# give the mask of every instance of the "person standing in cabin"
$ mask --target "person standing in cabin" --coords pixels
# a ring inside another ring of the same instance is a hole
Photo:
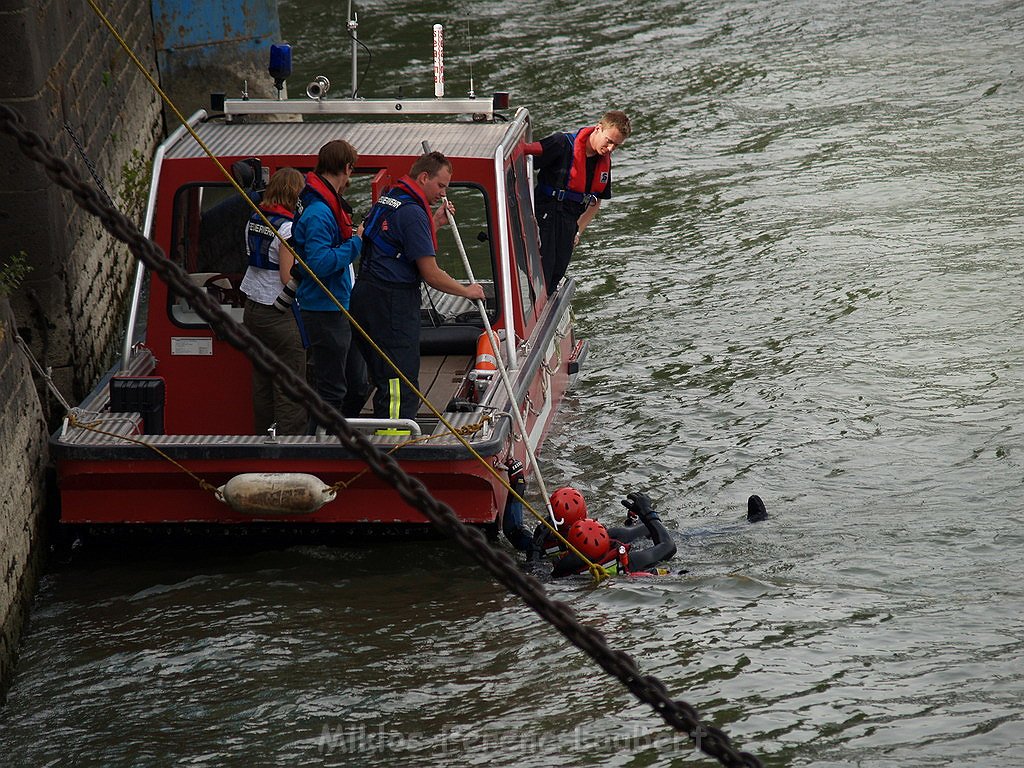
[[[333,300],[301,267],[296,270],[299,281],[294,295],[301,308],[300,315],[308,339],[314,388],[322,398],[347,418],[358,415],[366,396],[365,365],[352,344],[352,329],[347,316],[337,306],[349,309],[354,277],[353,263],[360,254],[362,227],[354,232],[350,206],[342,194],[348,187],[358,159],[356,149],[346,140],[331,140],[320,148],[316,168],[306,176],[305,185],[299,197],[298,212],[293,228],[294,246],[307,267],[332,294]],[[314,433],[317,425],[310,420],[307,426],[310,434]]]
[[[246,297],[242,323],[289,367],[301,376],[305,376],[306,364],[305,350],[296,319],[291,312],[284,313],[274,307],[275,300],[288,281],[294,260],[292,252],[281,243],[291,235],[295,208],[304,183],[302,173],[292,168],[281,168],[271,178],[260,203],[260,210],[280,236],[267,226],[259,215],[254,213],[244,228],[248,265],[240,286]],[[274,423],[278,434],[304,434],[307,419],[305,407],[291,399],[271,377],[254,367],[252,375],[254,422],[256,434],[266,432]]]
[[[547,292],[551,294],[567,271],[574,247],[579,243],[581,235],[596,214],[603,200],[612,198],[611,155],[631,134],[630,119],[623,111],[614,110],[605,113],[597,125],[579,129],[576,133],[557,132],[539,141],[526,145],[525,152],[536,157],[534,164],[539,176],[534,191],[534,202],[540,237],[541,258]]]
[[[438,267],[436,229],[448,221],[448,207],[442,204],[432,214],[430,207],[444,197],[452,177],[452,164],[441,152],[431,152],[418,157],[407,174],[378,199],[365,221],[365,245],[360,264],[359,278],[352,294],[352,317],[417,389],[420,360],[420,281],[439,291],[473,300],[484,300],[484,288],[475,282],[465,286]],[[419,406],[417,397],[379,354],[360,337],[357,342],[362,346],[371,381],[377,388],[372,400],[375,418],[414,419]]]
[[[262,175],[263,170],[258,159],[249,158],[235,161],[230,167],[230,174],[244,194],[231,194],[225,199],[201,213],[199,228],[198,259],[195,271],[228,274],[236,274],[245,271],[247,247],[247,223],[253,212],[252,204],[260,205],[265,185]]]

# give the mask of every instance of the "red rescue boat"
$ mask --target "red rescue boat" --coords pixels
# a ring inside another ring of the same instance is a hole
[[[527,452],[538,450],[586,354],[586,343],[575,338],[570,309],[575,284],[568,278],[550,297],[545,293],[532,200],[531,162],[522,147],[532,140],[530,115],[524,107],[505,117],[500,99],[363,100],[323,98],[323,80],[307,100],[225,100],[221,109],[194,113],[188,124],[225,168],[246,159],[265,176],[283,167],[312,170],[319,147],[331,139],[346,139],[360,151],[358,173],[346,195],[359,217],[391,181],[405,175],[426,144],[451,159],[455,171],[448,195],[458,211],[458,229],[476,281],[485,286],[488,323],[501,338],[495,355],[506,368],[511,386],[502,386],[490,365],[478,367],[478,345],[485,323],[472,302],[422,287],[421,389],[444,419],[422,406],[408,436],[380,433],[382,424],[367,417],[349,421],[469,524],[499,525],[508,492],[499,477],[513,457],[529,465]],[[140,268],[134,288],[123,356],[50,440],[58,474],[62,524],[102,530],[287,527],[298,532],[428,530],[428,521],[334,437],[253,434],[251,364],[244,354],[217,337],[195,309],[160,279]],[[244,297],[237,288],[246,264],[241,235],[251,210],[188,131],[182,126],[161,145],[155,155],[146,233],[240,322]],[[282,498],[324,491],[320,504],[226,503],[223,488],[252,479]],[[468,280],[452,232],[440,231],[438,263],[454,276]],[[470,427],[469,451],[443,422],[457,429]]]

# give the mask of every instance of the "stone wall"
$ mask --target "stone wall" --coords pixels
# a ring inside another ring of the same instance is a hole
[[[162,131],[159,98],[88,4],[79,0],[0,0],[0,36],[9,65],[0,71],[0,101],[20,111],[31,128],[47,137],[59,155],[91,179],[87,164],[76,148],[71,132],[77,137],[106,191],[125,212],[138,200],[121,192],[133,170],[144,169]],[[53,184],[37,165],[24,158],[9,135],[0,135],[0,177],[6,180],[0,192],[0,240],[3,255],[24,252],[33,270],[10,300],[19,329],[40,361],[53,368],[54,381],[70,402],[80,400],[117,354],[124,317],[122,312],[135,264],[129,252],[105,233],[96,220],[79,209],[67,192]],[[105,3],[110,21],[155,77],[156,70],[152,21],[148,3]],[[48,397],[43,408],[53,407]]]
[[[35,358],[52,369],[55,382],[68,401],[78,402],[118,354],[126,299],[135,265],[127,249],[111,240],[94,219],[77,208],[69,194],[51,182],[39,166],[26,159],[10,136],[0,133],[0,268],[21,251],[32,270],[19,288],[0,301],[0,623],[0,697],[10,682],[17,645],[42,561],[48,433],[64,413],[38,380],[34,382],[26,357],[13,342],[15,328],[29,344]],[[0,0],[0,42],[7,54],[5,67],[0,70],[0,102],[21,112],[29,128],[46,137],[60,155],[89,177],[88,169],[65,126],[76,135],[106,190],[124,210],[128,201],[120,194],[125,170],[140,169],[151,155],[162,130],[158,97],[86,2],[79,0]],[[113,24],[152,73],[156,70],[151,15],[148,3],[106,3]]]
[[[13,666],[21,630],[26,618],[41,562],[41,533],[45,501],[44,477],[47,460],[47,429],[26,356],[14,342],[14,319],[6,299],[0,297],[0,437],[0,467],[4,468],[0,480],[0,702],[12,677]]]

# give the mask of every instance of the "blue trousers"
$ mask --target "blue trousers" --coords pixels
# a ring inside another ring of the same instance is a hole
[[[417,388],[420,363],[420,284],[391,283],[362,275],[356,280],[351,299],[351,313],[356,322],[364,329],[383,352]],[[376,388],[373,398],[373,410],[375,418],[393,418],[414,419],[419,408],[419,398],[401,380],[390,365],[358,335],[357,344],[361,347],[371,382]]]

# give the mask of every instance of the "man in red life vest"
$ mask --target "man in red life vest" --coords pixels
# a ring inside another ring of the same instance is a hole
[[[597,125],[580,129],[574,133],[558,132],[525,147],[526,153],[536,157],[534,164],[538,177],[534,193],[535,212],[539,228],[541,257],[546,287],[549,294],[553,292],[566,272],[575,246],[603,200],[611,198],[611,153],[627,139],[631,132],[630,120],[624,112],[614,110],[606,113]]]
[[[345,309],[349,309],[353,280],[353,262],[360,255],[362,227],[354,231],[350,206],[341,195],[348,186],[358,158],[355,148],[345,140],[331,140],[320,148],[316,168],[306,176],[306,185],[300,194],[297,213],[292,229],[294,245],[305,264]],[[358,414],[366,398],[365,365],[357,350],[352,349],[352,331],[348,318],[313,279],[301,279],[296,290],[296,299],[301,308],[301,318],[309,339],[309,352],[317,393],[347,418]],[[316,426],[311,419],[308,431],[314,433]]]

